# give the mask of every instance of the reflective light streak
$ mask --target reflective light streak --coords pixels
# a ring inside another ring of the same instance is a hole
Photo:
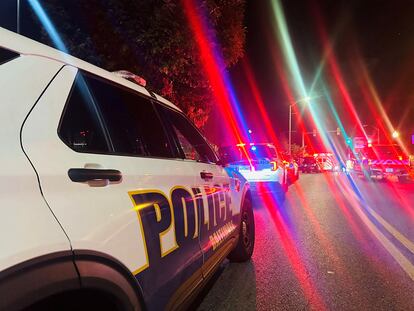
[[[293,186],[297,195],[299,199],[299,206],[301,206],[311,224],[317,236],[318,240],[322,245],[322,246],[327,253],[330,258],[334,261],[336,270],[337,268],[343,274],[343,264],[327,237],[322,228],[305,197],[305,194],[303,190],[296,182]],[[288,197],[288,207],[294,206],[293,202],[291,202]]]
[[[52,22],[46,13],[41,5],[38,0],[28,0],[28,2],[44,27],[47,33],[57,48],[58,49],[66,53],[68,53],[68,51],[61,38]]]
[[[367,205],[362,195],[351,190],[346,186],[348,185],[339,184],[342,188],[343,192],[354,198],[355,203],[351,205],[356,213],[384,248],[394,259],[414,282],[414,266],[394,244],[385,236],[376,223],[380,224],[409,250],[414,254],[414,244],[403,235],[398,232],[394,227],[389,224],[372,209]]]
[[[282,50],[290,72],[295,82],[296,90],[300,97],[298,98],[304,98],[308,96],[302,77],[301,72],[296,56],[288,29],[282,5],[279,0],[272,0],[271,3],[273,9],[275,28],[276,34],[281,45]]]
[[[219,105],[220,110],[225,118],[222,119],[230,124],[229,132],[233,135],[233,140],[237,143],[245,142],[248,136],[247,127],[239,107],[238,102],[224,65],[223,59],[218,51],[215,47],[217,42],[209,29],[205,14],[202,14],[202,9],[197,3],[199,2],[192,0],[184,0],[182,1],[186,16],[198,47],[204,70],[211,85],[215,97]]]
[[[248,82],[249,88],[251,90],[253,97],[255,101],[255,104],[258,108],[260,115],[260,119],[263,121],[267,136],[270,138],[272,143],[274,143],[277,149],[280,150],[281,146],[276,134],[273,129],[273,126],[265,107],[263,100],[259,91],[256,83],[249,63],[247,59],[243,59],[243,70]]]
[[[280,203],[277,198],[269,193],[263,192],[263,204],[266,208],[277,232],[279,240],[282,244],[284,250],[294,272],[304,292],[306,298],[315,310],[328,310],[308,272],[306,267],[301,259],[301,256],[292,238],[292,235],[283,219],[279,209]]]

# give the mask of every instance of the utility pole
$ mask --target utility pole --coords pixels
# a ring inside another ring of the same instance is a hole
[[[307,96],[294,102],[289,104],[289,125],[288,144],[288,151],[289,157],[291,154],[292,135],[292,106],[297,104],[301,102],[305,102],[307,106],[308,104],[309,106],[311,98],[308,96]]]
[[[291,144],[292,128],[292,104],[290,104],[289,107],[289,125],[288,142],[288,149],[289,157],[291,154]]]
[[[20,33],[20,0],[17,0],[17,4],[16,17],[16,30],[19,35]]]

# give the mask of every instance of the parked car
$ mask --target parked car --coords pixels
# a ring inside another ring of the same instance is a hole
[[[317,173],[321,172],[321,169],[318,162],[317,161],[314,156],[305,156],[303,159],[301,167],[302,172],[305,173]]]
[[[175,105],[144,87],[112,73],[6,30],[0,28],[0,139],[3,146],[0,150],[1,166],[0,197],[2,234],[0,240],[0,310],[18,310],[30,307],[40,310],[158,310],[185,308],[225,258],[235,261],[248,261],[253,251],[255,234],[251,195],[248,184],[240,174],[220,165],[216,155],[196,128]],[[129,74],[132,81],[142,81]]]
[[[252,143],[246,144],[242,143],[234,146],[222,146],[219,150],[220,159],[230,167],[236,169],[249,182],[251,189],[257,193],[264,192],[273,192],[283,197],[288,188],[287,172],[284,164],[282,160],[278,155],[277,150],[273,144],[269,143]]]

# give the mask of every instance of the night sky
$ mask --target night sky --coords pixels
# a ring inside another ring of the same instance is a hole
[[[369,110],[366,98],[363,91],[367,91],[367,87],[361,84],[362,75],[355,64],[363,64],[367,69],[387,115],[390,119],[393,126],[401,133],[404,143],[410,143],[410,137],[414,132],[414,56],[414,0],[281,0],[290,34],[306,87],[310,86],[324,53],[321,37],[318,25],[322,24],[333,47],[333,52],[345,83],[361,123],[374,125],[379,120]],[[246,13],[246,50],[244,62],[250,63],[257,85],[277,135],[282,139],[286,139],[288,127],[288,101],[275,67],[275,58],[283,62],[280,43],[277,41],[271,5],[271,0],[247,0]],[[246,126],[253,129],[256,140],[267,140],[251,89],[247,83],[242,62],[230,69],[231,78],[242,110],[246,119]],[[330,71],[325,67],[323,78],[327,82],[337,110],[347,132],[351,135],[355,123],[340,98],[338,88]],[[218,116],[218,109],[214,110],[203,132],[214,142],[220,144],[223,137]],[[324,122],[325,128],[334,130],[337,124],[328,115]],[[308,130],[312,130],[309,114],[304,108],[302,115]],[[2,12],[7,3],[15,5],[14,1],[2,1]],[[7,22],[7,14],[2,17],[2,23]],[[317,101],[323,110],[326,103]],[[295,140],[300,140],[300,135],[296,135]],[[284,76],[289,79],[288,70]],[[293,124],[294,131],[298,125]],[[13,24],[13,18],[8,22]],[[321,92],[316,88],[315,93]],[[296,97],[301,95],[293,93]]]
[[[375,119],[369,110],[361,90],[360,80],[361,75],[354,65],[357,58],[366,66],[385,109],[393,124],[401,133],[408,144],[408,135],[414,133],[414,61],[414,1],[403,0],[397,1],[385,1],[381,0],[371,1],[346,1],[287,0],[282,2],[290,33],[303,75],[306,86],[309,87],[323,54],[323,48],[318,30],[318,20],[322,20],[326,31],[333,44],[335,56],[350,95],[362,123],[367,124],[375,124]],[[280,46],[275,38],[271,9],[268,1],[248,1],[246,11],[247,40],[246,45],[246,57],[250,63],[265,103],[276,130],[281,136],[286,135],[288,124],[288,102],[271,59],[276,50],[280,52]],[[250,127],[255,128],[258,123],[256,108],[246,83],[242,66],[238,65],[231,69],[231,75]],[[352,131],[354,122],[339,101],[334,102],[347,131]],[[339,92],[333,82],[330,90],[334,97]],[[323,77],[328,81],[334,80],[328,71]],[[335,127],[334,123],[326,125]],[[306,111],[303,118],[307,118]],[[273,41],[268,39],[274,37]]]

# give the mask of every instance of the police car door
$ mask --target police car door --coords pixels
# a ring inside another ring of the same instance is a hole
[[[234,179],[230,180],[230,178],[223,167],[217,164],[218,160],[217,157],[209,145],[195,127],[181,114],[164,106],[162,110],[164,116],[170,123],[170,130],[177,142],[177,147],[181,152],[185,163],[189,164],[191,170],[195,170],[196,179],[192,191],[198,207],[199,213],[200,235],[200,242],[204,257],[203,273],[207,274],[215,268],[215,267],[227,253],[231,247],[233,235],[236,229],[238,222],[237,214],[240,212],[232,209],[235,205],[240,206],[240,193],[236,196],[231,197],[232,192],[234,195]],[[230,191],[230,186],[231,180],[233,183],[233,191]]]
[[[148,93],[147,97],[130,89],[92,75],[80,72],[76,76],[76,70],[65,66],[37,103],[24,126],[22,135],[23,147],[37,172],[44,197],[69,237],[76,255],[77,250],[88,250],[115,258],[130,270],[138,280],[148,309],[153,310],[165,309],[170,304],[179,303],[186,293],[202,280],[201,266],[202,256],[198,241],[198,216],[190,190],[194,183],[194,172],[176,156]]]

